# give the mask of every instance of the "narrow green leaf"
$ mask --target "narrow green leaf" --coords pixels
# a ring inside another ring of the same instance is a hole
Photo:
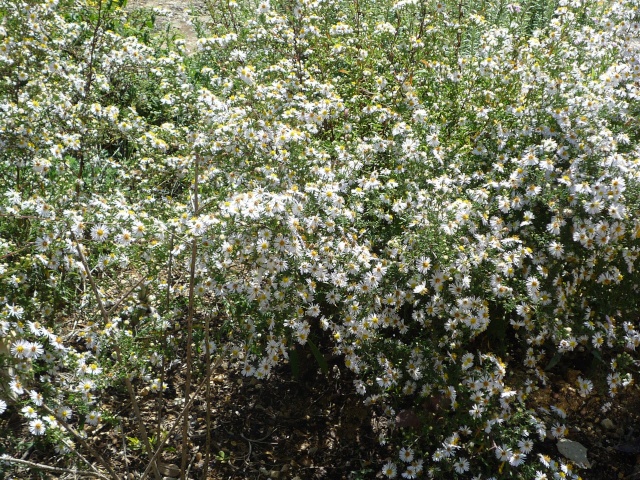
[[[547,371],[551,370],[553,368],[559,363],[562,358],[563,354],[559,352],[555,354],[547,365],[544,370]]]
[[[289,363],[291,370],[292,375],[294,379],[298,380],[300,377],[300,362],[298,353],[294,346],[289,349]]]
[[[607,364],[598,350],[592,349],[591,352],[596,359],[603,364]]]
[[[328,375],[329,370],[328,368],[328,364],[326,360],[317,347],[311,340],[308,340],[309,345],[314,356],[321,370],[324,375]]]

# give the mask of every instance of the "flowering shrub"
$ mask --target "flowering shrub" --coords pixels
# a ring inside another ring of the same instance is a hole
[[[158,42],[149,33],[145,13],[125,14],[115,2],[0,1],[0,92],[1,128],[0,275],[2,375],[7,380],[0,407],[20,411],[26,431],[64,453],[100,456],[80,432],[99,423],[135,430],[145,444],[151,469],[156,456],[138,412],[139,388],[163,401],[167,369],[185,364],[185,419],[195,380],[206,379],[214,353],[238,363],[244,375],[267,380],[280,363],[298,364],[297,348],[308,347],[325,370],[324,354],[338,357],[354,375],[354,388],[366,403],[390,420],[379,441],[397,444],[398,457],[379,467],[388,478],[577,478],[577,466],[536,452],[536,443],[548,435],[560,439],[568,433],[559,408],[533,412],[526,404],[527,395],[548,381],[546,370],[570,357],[594,358],[608,364],[605,382],[580,377],[575,386],[584,397],[603,384],[612,398],[634,381],[640,333],[634,296],[639,288],[636,266],[640,254],[638,113],[640,55],[638,2],[559,1],[555,10],[542,2],[501,4],[411,1],[377,2],[310,1],[230,4],[218,23],[203,26],[196,53],[188,57],[182,43]],[[118,419],[108,400],[125,386],[139,424]],[[417,428],[403,428],[408,414]],[[117,474],[101,459],[110,476]]]

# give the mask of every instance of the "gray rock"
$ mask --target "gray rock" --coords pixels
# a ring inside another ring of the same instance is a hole
[[[611,430],[615,427],[614,423],[608,418],[605,418],[600,422],[602,427],[606,429],[607,430]]]
[[[181,470],[178,466],[174,464],[164,463],[158,463],[158,469],[160,474],[165,477],[174,478],[180,477]]]
[[[584,468],[590,468],[590,464],[587,457],[587,448],[578,442],[566,439],[560,439],[558,442],[557,447],[559,451],[563,456]]]

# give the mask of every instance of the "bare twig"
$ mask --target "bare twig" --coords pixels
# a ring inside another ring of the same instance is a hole
[[[87,67],[87,77],[84,88],[84,94],[86,99],[89,95],[92,84],[93,78],[93,66],[95,58],[95,51],[97,46],[98,38],[98,32],[101,26],[103,18],[102,13],[103,1],[99,0],[98,4],[98,8],[96,24],[93,32],[90,50],[90,56],[89,61]]]
[[[122,436],[123,456],[124,463],[127,474],[129,473],[129,462],[130,464],[128,457],[126,441],[126,435],[124,431],[124,429],[121,429]]]
[[[76,449],[73,444],[68,443],[65,439],[61,439],[62,443],[71,451],[90,467],[93,471],[100,474],[100,473],[93,464]]]
[[[461,44],[462,44],[462,21],[464,14],[463,8],[464,4],[462,0],[459,0],[458,5],[458,30],[456,36],[456,43],[455,47],[456,61],[458,65],[459,71],[461,67],[460,62],[458,62]]]
[[[190,461],[186,471],[186,478],[189,478],[189,474],[194,463],[196,459],[197,455],[192,455],[191,461]],[[204,474],[202,478],[206,479],[207,478]]]
[[[205,401],[206,409],[205,408],[206,433],[205,454],[205,458],[203,470],[203,478],[208,478],[208,470],[211,451],[211,408],[210,404],[211,400],[211,386],[209,381],[206,385]],[[211,363],[210,340],[210,315],[207,315],[205,326],[205,345],[206,367],[206,375],[208,378],[211,374]]]
[[[161,439],[162,423],[162,409],[164,398],[164,391],[166,368],[166,356],[162,354],[161,366],[160,387],[157,398],[157,413],[156,438]],[[173,256],[171,252],[173,252],[175,232],[172,230],[170,238],[167,279],[166,300],[166,311],[169,312],[171,303],[171,286],[173,281],[172,274],[172,260]],[[166,342],[166,336],[162,339]]]
[[[110,477],[114,480],[118,480],[118,478],[110,463],[105,460],[100,454],[99,452],[89,445],[85,438],[70,425],[59,415],[46,405],[42,405],[44,410],[55,418],[57,422],[61,425],[79,441],[105,468],[109,473]]]
[[[147,279],[144,277],[141,279],[135,284],[123,295],[121,297],[109,310],[107,313],[108,316],[110,316],[115,312],[122,302],[128,298],[131,293]]]
[[[85,100],[88,100],[94,78],[94,73],[93,73],[95,57],[95,53],[98,43],[99,33],[103,20],[103,0],[98,0],[98,7],[96,23],[93,31],[90,49],[89,60],[87,66],[87,70],[86,79],[84,87],[84,96]],[[79,157],[79,165],[76,186],[76,200],[79,200],[82,187],[84,183],[83,179],[86,159],[86,152],[83,148]],[[81,144],[84,145],[85,134],[82,134]]]
[[[164,438],[159,444],[151,460],[139,480],[146,480],[152,464],[153,464],[161,452],[163,447],[180,423],[183,417],[187,412],[208,381],[210,377],[205,375],[205,377],[201,382],[174,422],[174,423]],[[219,366],[222,362],[222,358],[220,355],[216,361],[215,367]]]
[[[267,443],[269,442],[264,442],[267,438],[273,434],[276,429],[274,428],[268,433],[264,436],[258,439],[251,439],[246,437],[240,432],[240,437],[247,442],[248,446],[248,452],[245,458],[245,463],[249,463],[252,452],[252,443]]]
[[[138,425],[139,433],[148,455],[152,458],[152,448],[143,422],[133,386],[129,378],[126,374],[124,379]],[[103,320],[105,324],[109,322],[109,315],[106,310],[100,294],[81,247],[74,234],[70,231],[72,239],[76,245],[76,249],[81,260],[91,287],[99,307]],[[113,347],[117,361],[120,365],[122,359],[120,347],[114,343]],[[157,465],[153,465],[155,477],[159,480],[161,477]]]
[[[11,457],[5,454],[5,455],[0,456],[0,462],[14,463],[15,464],[23,465],[30,468],[55,473],[63,473],[72,474],[76,476],[93,477],[105,480],[109,480],[109,477],[96,472],[71,469],[60,468],[32,462]],[[118,479],[118,477],[114,477],[112,478]]]
[[[34,242],[30,242],[23,247],[16,250],[8,253],[2,256],[0,256],[0,260],[4,260],[6,258],[16,255],[25,250],[31,247],[35,244]]]
[[[186,351],[185,393],[184,398],[188,398],[190,394],[192,361],[192,348],[191,348],[193,329],[193,322],[195,306],[195,274],[197,255],[197,240],[195,237],[192,241],[191,258],[189,276],[189,300],[187,326]],[[188,412],[183,419],[182,453],[181,472],[181,480],[185,480],[186,476],[188,452],[189,417]],[[198,173],[198,157],[196,155],[194,169],[194,188],[193,211],[198,212]]]

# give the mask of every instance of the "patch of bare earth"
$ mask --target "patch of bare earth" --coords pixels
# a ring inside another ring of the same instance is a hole
[[[129,11],[141,8],[145,8],[152,9],[157,8],[162,10],[164,14],[157,17],[156,29],[163,30],[168,26],[175,30],[185,41],[185,46],[188,52],[194,52],[197,39],[196,31],[193,25],[192,18],[203,18],[206,14],[205,4],[203,0],[197,0],[193,1],[185,0],[128,0],[127,7]]]
[[[209,433],[210,459],[207,480],[282,479],[326,479],[337,480],[376,478],[383,460],[396,454],[388,448],[378,445],[375,425],[377,419],[352,391],[351,382],[341,377],[336,369],[328,377],[310,370],[302,379],[294,380],[286,366],[266,381],[244,378],[236,367],[223,364],[211,376],[209,401],[203,391],[191,408],[189,444],[190,478],[203,479],[207,440],[207,407],[210,413]],[[120,471],[137,474],[146,467],[146,457],[141,449],[123,451],[123,438],[116,433],[105,430],[103,444]],[[182,435],[180,426],[171,436],[162,456],[163,473],[169,474],[180,465]],[[155,395],[141,396],[143,416],[149,430],[153,431],[157,422],[157,404]],[[162,409],[162,428],[166,431],[172,426],[182,409],[183,403],[168,401]],[[184,389],[183,372],[176,372],[170,380],[166,398],[173,398]],[[128,431],[135,431],[136,426],[132,415],[125,419]],[[93,432],[93,437],[100,442],[98,432]],[[126,411],[126,397],[122,396],[123,403]]]
[[[568,368],[549,375],[548,387],[536,391],[528,398],[528,406],[537,410],[554,406],[561,408],[567,415],[565,420],[557,420],[570,428],[566,439],[578,442],[587,448],[590,467],[582,471],[582,477],[586,480],[640,480],[640,387],[633,386],[623,391],[613,399],[604,394],[593,394],[585,398],[580,396],[575,388],[577,376],[586,376],[582,371]],[[541,446],[542,452],[558,457],[557,441],[550,436]],[[605,383],[599,391],[606,392]]]

